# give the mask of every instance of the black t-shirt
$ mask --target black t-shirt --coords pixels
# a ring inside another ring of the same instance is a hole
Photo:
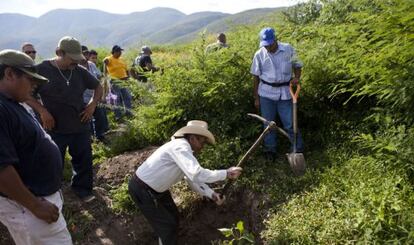
[[[146,55],[141,55],[135,59],[134,65],[139,65],[144,72],[146,72],[151,71],[147,68],[147,64],[152,64],[152,60],[150,56]],[[140,72],[139,74],[138,72],[138,80],[145,82],[147,81],[147,76],[146,78],[145,74]]]
[[[61,186],[63,167],[61,154],[57,146],[37,121],[23,106],[2,94],[0,94],[0,169],[12,165],[16,170],[26,187],[36,196],[47,196],[52,194],[59,190]]]
[[[68,70],[61,70],[62,75],[56,67],[52,65],[50,61],[45,61],[37,66],[38,72],[41,75],[49,79],[49,82],[39,87],[36,91],[39,95],[45,108],[49,111],[54,118],[55,122],[55,127],[52,132],[66,134],[88,132],[90,126],[89,123],[82,123],[80,113],[84,110],[85,106],[83,99],[83,94],[86,89],[95,89],[100,82],[84,68],[80,66],[75,67],[72,71]],[[70,78],[68,86],[66,79]]]

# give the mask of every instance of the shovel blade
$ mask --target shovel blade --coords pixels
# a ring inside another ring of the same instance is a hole
[[[287,153],[286,155],[291,168],[293,172],[296,176],[300,176],[304,174],[306,170],[306,164],[305,159],[303,153]]]

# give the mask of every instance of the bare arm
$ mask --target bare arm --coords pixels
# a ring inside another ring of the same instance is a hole
[[[298,84],[301,76],[301,73],[302,69],[300,68],[294,68],[294,78],[292,79],[292,83],[294,84]]]
[[[0,191],[11,199],[15,201],[25,207],[29,210],[38,218],[43,220],[48,223],[56,222],[59,217],[59,211],[57,207],[53,204],[44,199],[36,197],[29,191],[23,183],[20,177],[13,166],[10,165],[0,170]]]
[[[87,122],[91,120],[96,107],[100,101],[102,97],[103,92],[103,88],[101,84],[98,84],[94,91],[94,95],[93,98],[85,108],[83,112],[81,114],[81,121],[83,122]]]
[[[49,130],[53,129],[55,125],[55,121],[53,117],[45,107],[38,101],[34,98],[32,96],[29,100],[25,101],[28,105],[34,109],[37,113],[39,113],[41,121],[42,121],[42,125],[44,129]]]

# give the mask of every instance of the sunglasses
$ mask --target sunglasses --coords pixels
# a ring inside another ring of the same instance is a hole
[[[23,53],[28,54],[35,54],[38,52],[36,51],[26,51]]]

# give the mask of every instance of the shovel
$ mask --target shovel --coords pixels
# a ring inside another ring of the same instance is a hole
[[[301,87],[299,84],[297,84],[295,93],[293,90],[293,86],[291,82],[289,89],[292,99],[293,128],[293,133],[294,133],[292,142],[293,144],[293,150],[291,153],[287,153],[286,155],[289,163],[292,170],[295,175],[299,176],[304,174],[306,169],[306,164],[305,159],[303,153],[297,153],[297,135],[298,131],[297,120],[297,101],[298,97]]]

